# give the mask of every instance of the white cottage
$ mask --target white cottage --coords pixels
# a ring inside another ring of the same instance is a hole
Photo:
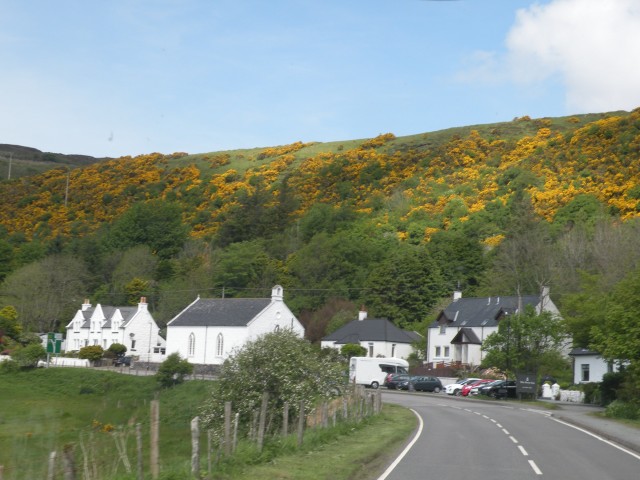
[[[483,358],[482,345],[487,336],[497,331],[499,322],[512,315],[517,314],[527,306],[533,306],[536,312],[549,312],[556,317],[560,316],[559,311],[549,296],[549,289],[544,287],[540,295],[507,296],[462,298],[462,293],[458,291],[454,292],[453,300],[438,316],[435,322],[428,327],[427,337],[426,362],[434,367],[438,364],[450,364],[479,365]]]
[[[608,373],[618,372],[620,369],[620,362],[609,362],[603,359],[598,352],[583,348],[575,348],[568,354],[572,358],[574,378],[574,384],[597,382],[602,382],[604,375]]]
[[[138,307],[118,306],[104,306],[97,304],[94,308],[87,299],[67,326],[66,345],[67,350],[78,350],[86,346],[97,345],[106,350],[114,343],[124,344],[127,348],[127,355],[136,356],[142,361],[157,361],[163,357],[166,342],[159,334],[159,328],[148,309],[146,297],[141,297]]]
[[[167,325],[167,354],[178,353],[193,364],[220,365],[237,349],[264,334],[282,329],[290,329],[300,336],[304,337],[304,328],[284,302],[283,297],[283,287],[277,285],[272,288],[271,298],[222,298],[204,299],[198,298],[170,321]]]

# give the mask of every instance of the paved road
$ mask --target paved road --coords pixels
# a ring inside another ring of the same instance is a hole
[[[456,480],[464,478],[478,478],[496,480],[518,480],[539,479],[543,474],[546,478],[569,480],[634,480],[640,478],[640,454],[576,426],[558,417],[550,410],[534,409],[515,402],[486,402],[455,398],[442,394],[424,394],[420,395],[385,392],[382,400],[412,408],[421,419],[423,427],[415,442],[400,461],[383,475],[380,480],[400,480],[427,479]]]

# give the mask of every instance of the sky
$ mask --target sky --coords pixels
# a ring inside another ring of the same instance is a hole
[[[55,0],[0,0],[0,143],[26,146],[49,152],[107,157],[176,152],[198,153],[316,141],[327,142],[366,138],[389,132],[402,136],[461,126],[508,121],[526,115],[534,118],[635,109],[640,105],[640,0],[269,0]]]

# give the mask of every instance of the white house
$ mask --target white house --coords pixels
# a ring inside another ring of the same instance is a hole
[[[620,371],[618,363],[610,362],[605,361],[597,352],[583,348],[574,348],[569,354],[573,362],[574,384],[597,382],[602,382],[604,374]]]
[[[193,364],[219,365],[237,349],[267,333],[284,329],[290,329],[300,336],[304,337],[304,328],[284,302],[283,297],[283,287],[277,285],[272,288],[271,298],[222,298],[204,299],[198,298],[170,321],[167,325],[167,354],[178,353]]]
[[[435,322],[428,327],[427,335],[426,362],[434,367],[439,363],[454,364],[479,365],[483,359],[482,344],[489,334],[497,331],[499,322],[519,312],[531,304],[537,312],[549,312],[558,317],[560,316],[559,311],[549,296],[549,289],[544,287],[540,295],[506,296],[471,298],[462,298],[462,294],[458,291],[454,292],[453,300],[438,316]]]
[[[423,337],[417,333],[402,330],[386,318],[376,318],[368,319],[366,310],[362,309],[359,313],[358,319],[350,322],[322,339],[321,348],[329,347],[339,349],[346,344],[357,344],[367,349],[367,357],[395,357],[407,359],[414,349],[412,344]]]
[[[124,344],[127,348],[127,355],[136,356],[142,361],[162,361],[166,342],[159,334],[159,328],[148,309],[146,298],[142,297],[137,307],[122,306],[118,307],[97,305],[93,307],[87,299],[67,326],[66,345],[66,350],[78,350],[86,346],[97,345],[106,350],[114,343]]]

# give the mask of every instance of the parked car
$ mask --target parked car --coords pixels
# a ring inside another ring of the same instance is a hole
[[[461,390],[460,393],[461,396],[468,396],[473,388],[476,388],[484,384],[486,384],[493,381],[492,379],[481,379],[479,380],[474,382],[470,382],[464,385]]]
[[[497,398],[517,398],[516,389],[516,382],[513,380],[509,380],[505,382],[505,380],[500,380],[479,389],[479,393],[490,397]]]
[[[408,390],[409,378],[410,380],[411,376],[407,374],[394,374],[386,383],[387,389],[402,389],[405,385],[407,388],[403,388]]]
[[[445,392],[450,395],[460,395],[461,390],[463,386],[470,382],[478,381],[481,378],[470,377],[472,378],[467,378],[460,380],[455,383],[447,385],[445,388]]]
[[[114,359],[113,364],[115,366],[126,366],[130,367],[132,362],[132,357],[130,356],[119,356]]]
[[[441,381],[437,377],[425,376],[416,376],[411,378],[411,383],[413,384],[413,388],[417,391],[421,391],[438,393],[442,391],[443,387]]]
[[[480,395],[480,389],[481,389],[502,381],[503,380],[490,380],[492,381],[486,383],[482,383],[473,387],[469,391],[469,395],[476,396],[476,395]]]

